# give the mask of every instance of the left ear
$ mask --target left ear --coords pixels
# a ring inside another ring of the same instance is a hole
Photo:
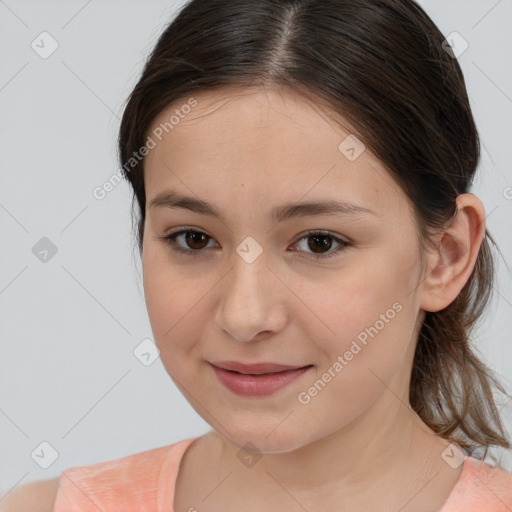
[[[447,307],[457,296],[468,280],[474,268],[485,233],[485,213],[483,205],[479,198],[470,193],[464,193],[456,197],[457,211],[456,216],[449,226],[444,232],[435,251],[427,254],[426,276],[420,286],[419,299],[419,307],[425,311],[435,312]]]

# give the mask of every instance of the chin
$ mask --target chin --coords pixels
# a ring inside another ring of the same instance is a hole
[[[296,450],[308,444],[311,440],[303,430],[297,425],[290,425],[287,429],[283,428],[278,428],[274,430],[254,424],[250,427],[244,428],[233,428],[233,426],[229,427],[230,436],[223,430],[216,430],[217,434],[229,443],[235,446],[240,450],[251,453],[284,453]]]

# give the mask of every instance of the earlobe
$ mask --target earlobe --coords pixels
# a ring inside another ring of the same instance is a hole
[[[485,212],[482,203],[474,194],[467,193],[457,196],[457,214],[448,227],[444,230],[436,249],[433,253],[429,253],[427,257],[427,266],[424,279],[420,286],[420,307],[425,311],[435,312],[445,308],[456,298],[468,280],[474,268],[485,233]]]

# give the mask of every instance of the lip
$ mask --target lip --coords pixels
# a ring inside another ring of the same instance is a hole
[[[218,361],[220,362],[210,363],[216,375],[220,382],[234,393],[245,396],[267,396],[274,393],[288,385],[310,369],[314,365],[298,366],[292,366],[266,362],[253,364],[246,364],[233,361]]]
[[[234,361],[220,361],[211,363],[216,367],[237,372],[244,374],[252,374],[252,375],[273,373],[288,370],[292,370],[304,367],[306,365],[292,366],[266,362],[247,364]]]

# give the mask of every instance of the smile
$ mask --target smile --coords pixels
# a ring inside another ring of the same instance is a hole
[[[272,394],[283,388],[295,380],[310,369],[313,365],[298,367],[287,367],[283,365],[273,365],[269,363],[265,363],[257,365],[242,365],[238,363],[217,363],[212,365],[213,370],[221,383],[231,391],[239,395],[248,396],[267,396]],[[239,368],[241,371],[226,368],[226,366]],[[216,366],[216,364],[222,365],[224,367]],[[250,374],[248,370],[255,372]]]

